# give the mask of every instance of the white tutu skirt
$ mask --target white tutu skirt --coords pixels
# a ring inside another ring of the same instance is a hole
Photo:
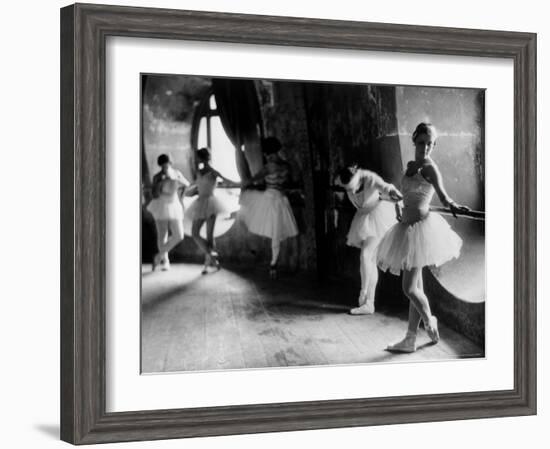
[[[358,209],[355,214],[351,223],[349,231],[347,235],[347,245],[360,248],[363,241],[370,237],[383,237],[389,228],[396,223],[396,217],[394,204],[387,201],[379,201],[372,210],[364,209]]]
[[[191,221],[199,219],[207,219],[213,215],[228,214],[231,212],[224,202],[214,195],[209,196],[198,196],[189,206],[186,210],[186,219]]]
[[[463,240],[454,232],[446,221],[438,213],[429,213],[425,218],[412,224],[396,223],[385,235],[378,246],[377,255],[377,263],[381,270],[385,271],[389,270],[393,275],[399,275],[401,271],[428,266],[439,266],[450,260],[459,256]]]
[[[177,197],[178,196],[167,197],[154,198],[147,206],[147,209],[153,216],[155,220],[183,220],[184,214],[183,206]]]
[[[281,191],[274,189],[268,189],[264,191],[247,190],[242,192],[240,201],[241,207],[239,214],[240,217],[250,232],[277,241],[281,241],[294,236],[298,235],[298,229],[292,209],[287,197]]]

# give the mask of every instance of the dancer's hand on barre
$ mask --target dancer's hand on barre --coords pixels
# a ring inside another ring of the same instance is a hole
[[[450,201],[448,205],[449,208],[452,214],[456,219],[457,217],[456,213],[463,213],[470,212],[471,210],[468,206],[460,205],[454,202],[455,201]]]

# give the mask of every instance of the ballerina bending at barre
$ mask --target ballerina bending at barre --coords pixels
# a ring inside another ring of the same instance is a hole
[[[415,160],[408,163],[402,180],[403,208],[397,207],[397,223],[386,233],[379,245],[377,259],[379,267],[396,275],[403,271],[402,284],[403,290],[409,301],[408,329],[404,339],[395,344],[388,346],[387,351],[406,352],[415,352],[417,332],[421,319],[432,342],[436,344],[439,340],[437,320],[432,314],[428,300],[423,290],[422,268],[426,266],[439,266],[450,260],[459,256],[462,243],[461,239],[440,215],[429,211],[430,202],[435,191],[444,206],[450,209],[453,214],[470,211],[468,207],[455,203],[444,189],[442,176],[437,166],[430,156],[436,144],[437,133],[435,127],[428,123],[420,123],[416,128],[412,137],[415,148]]]
[[[378,270],[376,264],[376,249],[381,239],[389,228],[396,222],[393,203],[384,200],[399,201],[402,197],[401,193],[391,184],[384,182],[382,178],[374,172],[353,166],[339,169],[336,183],[345,188],[349,200],[357,209],[350,226],[347,236],[347,245],[356,247],[360,249],[360,264],[361,286],[357,307],[351,309],[350,313],[354,315],[371,314],[375,312],[375,292],[378,279]]]

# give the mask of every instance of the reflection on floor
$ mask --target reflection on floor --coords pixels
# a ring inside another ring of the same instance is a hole
[[[354,302],[356,292],[335,283],[323,285],[298,275],[284,274],[276,281],[269,280],[265,269],[227,268],[201,277],[201,266],[190,264],[173,264],[170,271],[152,273],[150,264],[142,267],[142,369],[143,373],[338,364],[397,362],[482,357],[483,351],[467,339],[440,324],[441,342],[432,346],[425,332],[420,329],[418,341],[419,349],[414,354],[394,354],[384,351],[387,344],[399,340],[404,334],[406,327],[406,317],[380,312],[370,316],[351,316],[346,312]]]

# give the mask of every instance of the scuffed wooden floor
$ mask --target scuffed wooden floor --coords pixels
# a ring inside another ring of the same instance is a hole
[[[485,356],[480,348],[464,337],[440,324],[441,342],[432,346],[424,330],[419,330],[418,351],[412,354],[393,354],[383,350],[387,345],[402,338],[406,328],[406,316],[396,316],[379,312],[369,316],[352,316],[347,313],[355,298],[354,291],[336,284],[322,286],[302,276],[285,274],[275,281],[269,280],[265,271],[260,269],[226,268],[202,277],[199,264],[173,264],[171,271],[150,273],[150,264],[142,267],[142,373],[339,364],[396,362],[450,359]]]

